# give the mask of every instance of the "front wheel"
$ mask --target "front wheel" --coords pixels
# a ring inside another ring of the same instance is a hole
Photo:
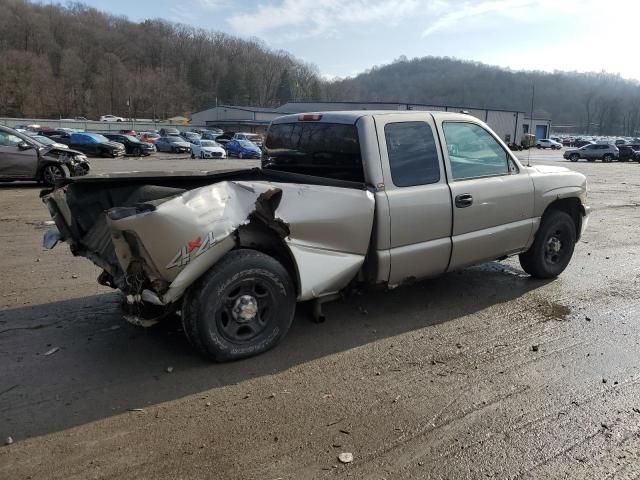
[[[577,162],[579,159],[579,155],[577,154],[573,154],[569,156],[569,160],[572,162]]]
[[[275,259],[258,251],[241,249],[230,252],[208,271],[198,283],[190,288],[184,299],[182,315],[183,329],[191,344],[205,356],[215,361],[227,361],[253,356],[273,348],[285,335],[289,329],[295,312],[296,296],[292,281],[286,269]]]
[[[520,264],[525,272],[536,278],[543,279],[554,278],[564,271],[572,257],[576,241],[576,225],[568,214],[562,211],[555,210],[544,215],[540,227],[536,233],[534,242],[530,249],[519,256]]]
[[[243,159],[244,157],[243,153],[241,151],[238,155],[239,160],[240,159]]]
[[[53,187],[57,180],[65,178],[66,176],[64,169],[58,165],[48,165],[43,168],[41,175],[42,182],[49,187]]]
[[[612,162],[612,155],[608,154],[607,154],[603,156],[603,162],[608,163]]]

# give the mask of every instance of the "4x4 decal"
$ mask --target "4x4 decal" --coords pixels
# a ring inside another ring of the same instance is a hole
[[[165,268],[170,269],[176,267],[181,267],[187,265],[192,260],[196,258],[211,248],[215,243],[215,239],[213,232],[209,232],[202,238],[200,236],[193,240],[188,242],[187,245],[179,249],[171,261]]]

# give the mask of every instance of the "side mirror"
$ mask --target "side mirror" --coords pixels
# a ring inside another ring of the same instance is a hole
[[[24,141],[18,144],[18,146],[19,150],[23,150],[21,151],[28,150],[33,148],[35,147],[31,144],[25,141]]]

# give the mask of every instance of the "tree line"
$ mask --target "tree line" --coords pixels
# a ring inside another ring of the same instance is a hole
[[[464,61],[446,57],[428,57],[409,59],[401,57],[389,65],[376,67],[353,78],[344,79],[326,85],[326,98],[337,101],[381,101],[446,105],[514,110],[530,113],[532,97],[534,102],[534,115],[550,118],[555,125],[565,125],[567,130],[594,135],[625,135],[634,136],[640,134],[640,86],[637,81],[626,80],[617,75],[604,72],[596,73],[521,71],[513,71],[476,62]]]
[[[276,106],[293,99],[304,100],[320,99],[321,85],[317,67],[302,62],[283,51],[273,51],[257,40],[243,40],[223,33],[204,30],[160,20],[148,20],[137,24],[124,17],[110,15],[78,3],[68,5],[31,3],[25,0],[0,0],[0,115],[53,118],[80,116],[95,118],[107,113],[138,118],[166,118],[176,115],[185,115],[218,103],[267,106]]]

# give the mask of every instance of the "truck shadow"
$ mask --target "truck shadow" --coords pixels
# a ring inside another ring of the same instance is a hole
[[[507,302],[545,284],[530,279],[520,271],[503,264],[492,263],[422,282],[385,292],[367,292],[325,306],[327,322],[315,325],[302,309],[297,315],[289,335],[273,350],[257,357],[233,363],[213,364],[203,360],[191,350],[177,322],[145,330],[127,324],[119,315],[117,294],[106,294],[28,307],[0,311],[0,361],[3,367],[0,377],[0,435],[22,439],[72,427],[124,412],[258,377],[277,373],[299,364],[386,338],[461,318],[497,304]]]

